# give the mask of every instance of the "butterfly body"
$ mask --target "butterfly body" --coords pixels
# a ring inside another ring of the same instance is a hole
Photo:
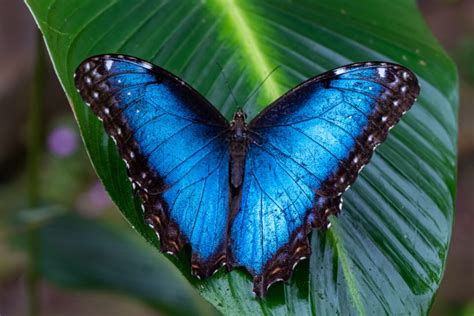
[[[159,234],[161,251],[177,255],[185,244],[190,244],[192,251],[191,272],[200,278],[208,277],[225,264],[229,270],[235,267],[244,267],[253,275],[254,291],[259,296],[264,295],[272,283],[289,278],[295,265],[311,253],[308,235],[314,227],[325,231],[329,226],[329,216],[337,214],[342,206],[342,194],[355,180],[359,172],[369,161],[376,146],[385,140],[390,129],[412,105],[420,90],[415,75],[400,65],[381,62],[358,63],[341,67],[305,81],[274,102],[247,124],[244,110],[237,111],[230,123],[201,95],[180,79],[161,68],[140,59],[121,55],[103,55],[86,59],[76,70],[75,83],[81,96],[103,122],[106,131],[115,142],[127,168],[131,183],[139,193],[144,211],[144,220]]]
[[[230,184],[234,190],[240,188],[243,182],[245,160],[249,145],[251,142],[250,134],[245,120],[246,116],[243,111],[238,111],[234,116],[232,121],[230,123],[230,145],[229,143],[230,161],[229,169],[230,173]]]

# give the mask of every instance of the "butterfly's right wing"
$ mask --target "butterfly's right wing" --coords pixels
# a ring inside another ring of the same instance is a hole
[[[234,265],[246,267],[254,277],[254,290],[259,295],[264,295],[269,285],[278,280],[287,280],[297,262],[311,254],[308,236],[313,226],[324,230],[328,224],[328,216],[338,212],[342,204],[341,194],[353,183],[362,167],[368,163],[376,146],[386,138],[389,130],[412,105],[419,92],[416,76],[409,70],[399,65],[381,62],[369,62],[341,67],[308,80],[281,97],[248,124],[254,142],[248,149],[242,193],[241,207],[232,225],[230,240]]]
[[[139,59],[120,55],[104,55],[87,59],[76,69],[75,84],[81,96],[103,123],[107,132],[116,143],[122,158],[126,163],[131,182],[136,187],[142,199],[147,223],[153,227],[159,235],[162,251],[176,255],[186,242],[191,244],[193,256],[193,272],[201,277],[206,277],[220,267],[225,261],[225,235],[228,218],[228,165],[229,157],[227,143],[228,122],[212,105],[184,82],[162,69]]]

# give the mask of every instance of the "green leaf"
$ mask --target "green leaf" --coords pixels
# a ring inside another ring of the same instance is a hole
[[[200,302],[199,296],[184,280],[168,261],[153,248],[120,227],[95,220],[89,220],[70,215],[54,219],[41,227],[39,235],[39,269],[45,278],[63,287],[88,290],[107,289],[126,294],[144,301],[156,308],[172,315],[187,315],[191,314],[206,315],[213,315],[213,309],[205,303]]]
[[[427,28],[412,0],[388,1],[375,0],[355,1],[332,0],[322,1],[262,1],[240,0],[174,1],[26,0],[44,36],[58,75],[70,100],[93,164],[111,196],[133,227],[154,245],[158,244],[153,232],[143,222],[142,213],[133,197],[124,167],[112,142],[108,140],[100,123],[85,106],[74,89],[72,76],[76,66],[84,59],[94,54],[121,53],[140,57],[163,67],[183,78],[211,101],[229,119],[236,109],[230,89],[240,104],[274,67],[281,66],[263,85],[256,97],[249,99],[250,118],[277,97],[300,82],[326,70],[355,61],[382,60],[401,63],[416,72],[421,84],[421,95],[413,108],[392,131],[390,137],[377,151],[372,161],[347,193],[341,216],[330,219],[334,227],[326,233],[313,232],[312,239],[313,253],[309,261],[300,264],[288,284],[272,286],[267,297],[261,301],[251,295],[251,280],[247,272],[220,273],[202,283],[189,276],[189,262],[182,260],[175,263],[201,294],[225,314],[313,314],[317,315],[352,314],[427,314],[441,279],[450,239],[455,195],[458,86],[456,69]],[[223,66],[228,83],[224,79],[217,62]]]

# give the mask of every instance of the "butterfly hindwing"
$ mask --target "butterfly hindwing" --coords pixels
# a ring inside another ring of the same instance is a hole
[[[106,131],[117,144],[120,155],[126,163],[131,182],[139,193],[145,210],[145,219],[159,234],[162,251],[177,254],[186,242],[191,244],[193,255],[193,272],[202,277],[208,276],[225,262],[225,234],[228,218],[228,146],[226,140],[228,124],[223,116],[193,89],[176,77],[162,69],[139,59],[120,55],[103,55],[86,59],[77,69],[75,77],[76,86],[83,99],[88,103],[95,114],[103,121]]]
[[[375,147],[385,139],[389,130],[411,106],[420,91],[415,75],[400,65],[384,63],[364,63],[351,65],[336,69],[309,80],[298,86],[273,103],[249,124],[254,139],[248,150],[245,168],[241,207],[232,225],[230,236],[234,265],[246,267],[254,277],[254,291],[259,295],[264,294],[271,283],[280,280],[287,280],[297,262],[311,254],[307,235],[314,226],[325,230],[328,224],[328,216],[338,212],[342,204],[341,194],[353,183],[363,166],[368,163]]]

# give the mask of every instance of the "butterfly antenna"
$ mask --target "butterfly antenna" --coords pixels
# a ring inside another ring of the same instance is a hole
[[[238,107],[238,103],[236,97],[234,95],[229,83],[227,76],[225,74],[224,70],[222,66],[219,62],[216,61],[216,63],[219,67],[221,70],[222,75],[230,93],[234,101],[235,106],[236,108]]]
[[[279,68],[280,68],[280,65],[279,65],[275,67],[264,79],[253,91],[245,100],[243,105],[242,108],[244,108],[246,104],[259,90],[270,76]]]

